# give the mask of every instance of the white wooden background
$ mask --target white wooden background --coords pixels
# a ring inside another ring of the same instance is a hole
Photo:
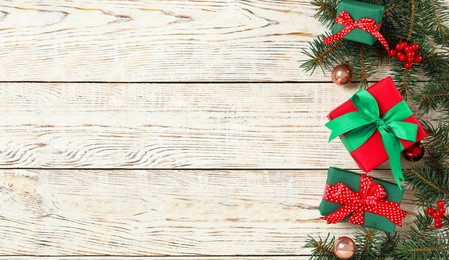
[[[356,166],[339,141],[327,142],[329,131],[324,127],[327,113],[354,93],[355,89],[337,87],[331,83],[329,75],[303,73],[298,67],[305,56],[300,53],[307,43],[325,30],[313,17],[315,12],[308,0],[194,0],[190,1],[158,0],[90,0],[58,1],[2,0],[0,7],[0,259],[21,259],[41,256],[52,259],[135,259],[274,259],[306,259],[310,251],[302,247],[308,235],[353,235],[357,227],[343,223],[328,225],[320,219],[318,210],[329,165],[356,170]],[[406,231],[413,218],[413,194],[407,190],[402,206],[410,212],[400,233]],[[376,170],[372,175],[391,180],[389,170]],[[386,73],[379,73],[373,80],[382,78]]]

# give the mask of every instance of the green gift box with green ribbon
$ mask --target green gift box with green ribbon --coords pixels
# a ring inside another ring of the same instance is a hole
[[[337,17],[342,11],[346,11],[351,17],[354,21],[358,21],[363,18],[370,18],[374,20],[376,24],[380,24],[384,13],[384,7],[379,5],[372,4],[350,0],[344,0],[339,3],[337,10]],[[342,38],[349,40],[366,44],[371,45],[375,43],[376,39],[373,35],[368,32],[358,28],[355,28],[345,36]],[[337,33],[341,30],[347,26],[336,23],[333,28],[333,34]]]
[[[400,188],[400,181],[404,181],[400,160],[400,155],[401,151],[426,137],[427,134],[399,93],[394,83],[389,76],[368,88],[360,90],[349,100],[332,111],[328,116],[331,121],[325,125],[332,130],[329,140],[334,138],[340,136],[342,142],[359,167],[365,172],[369,172],[384,162],[389,158],[393,177]]]
[[[376,178],[372,178],[366,174],[361,174],[333,167],[329,167],[325,192],[322,200],[319,206],[319,211],[325,220],[330,224],[343,221],[370,227],[388,232],[394,232],[396,225],[402,226],[402,221],[407,213],[399,208],[403,195],[403,190],[399,189],[396,184]]]

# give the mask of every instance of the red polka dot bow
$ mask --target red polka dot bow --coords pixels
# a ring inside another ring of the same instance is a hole
[[[407,213],[399,208],[400,204],[395,202],[382,199],[387,196],[387,194],[382,186],[378,182],[373,182],[373,178],[362,173],[360,183],[360,192],[358,193],[352,190],[343,183],[339,182],[335,185],[327,184],[325,189],[324,200],[343,205],[339,209],[329,215],[322,217],[329,224],[337,223],[342,220],[347,216],[352,213],[348,221],[353,224],[364,225],[364,213],[368,212],[383,216],[392,222],[399,226],[402,226],[402,220],[406,217]]]
[[[388,44],[383,36],[378,32],[380,28],[380,24],[375,24],[375,20],[371,18],[363,18],[358,21],[354,21],[349,14],[345,11],[341,11],[340,15],[336,19],[334,23],[347,26],[335,34],[324,39],[324,44],[329,44],[341,39],[350,32],[354,29],[358,28],[367,32],[371,34],[384,46],[387,51],[389,50]]]

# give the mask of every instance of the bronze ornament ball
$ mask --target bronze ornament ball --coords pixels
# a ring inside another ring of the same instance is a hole
[[[337,239],[334,243],[334,254],[340,259],[350,259],[355,254],[356,248],[354,241],[350,238],[345,236],[342,236]]]
[[[349,66],[346,64],[339,64],[341,65],[337,65],[332,71],[332,75],[331,73],[332,80],[336,85],[341,86],[345,86],[351,82],[351,79],[352,75]]]

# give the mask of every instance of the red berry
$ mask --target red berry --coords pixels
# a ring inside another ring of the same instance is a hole
[[[402,62],[406,61],[407,58],[406,55],[402,54],[403,53],[398,53],[397,58],[400,59],[398,60]]]
[[[403,49],[403,45],[401,43],[397,43],[399,44],[396,44],[395,49],[399,51]]]
[[[442,223],[437,223],[435,222],[434,224],[435,228],[439,229],[440,228],[442,227]]]
[[[407,45],[403,48],[406,53],[408,53],[413,52],[412,47],[411,47]]]
[[[440,215],[438,211],[434,211],[432,215],[432,216],[434,219],[439,218],[440,218]]]
[[[407,69],[411,69],[413,65],[411,64],[413,63],[405,63],[404,67]]]
[[[413,63],[414,61],[414,57],[407,57],[407,61],[406,59],[407,63]]]
[[[446,210],[445,208],[439,208],[438,213],[439,211],[440,217],[444,217]]]
[[[419,45],[416,43],[415,43],[411,44],[411,46],[412,50],[416,52],[417,51],[419,50]]]
[[[392,49],[390,49],[388,54],[390,54],[388,55],[392,57],[396,56],[397,53],[396,50]]]
[[[414,59],[414,62],[417,63],[421,63],[422,61],[422,56],[418,55],[416,55]]]
[[[437,203],[438,207],[440,208],[444,208],[445,206],[445,202],[443,200],[439,200]]]
[[[414,58],[415,56],[413,52],[408,52],[407,51],[406,56],[410,58]]]
[[[403,49],[406,45],[407,47],[407,42],[403,41],[405,42],[401,42],[402,47]]]
[[[426,212],[428,215],[433,216],[434,211],[435,212],[433,208],[428,208]]]

